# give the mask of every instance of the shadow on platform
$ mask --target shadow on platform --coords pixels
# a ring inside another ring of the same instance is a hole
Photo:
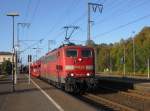
[[[28,93],[30,93],[40,91],[39,89],[35,88],[32,88],[28,89],[16,89],[13,93],[12,89],[11,91],[0,91],[0,96],[4,95],[15,94]],[[53,90],[55,88],[51,87],[46,87],[41,89],[45,90],[43,91],[49,90]]]

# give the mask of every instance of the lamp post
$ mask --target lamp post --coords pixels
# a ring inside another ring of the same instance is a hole
[[[15,77],[14,72],[14,58],[15,54],[14,56],[15,51],[14,38],[14,33],[15,35],[14,30],[14,17],[19,16],[19,14],[17,13],[8,13],[7,16],[11,16],[13,21],[13,35],[12,48],[13,51],[12,56],[12,69],[13,83],[13,93],[15,90],[15,86],[14,75]]]

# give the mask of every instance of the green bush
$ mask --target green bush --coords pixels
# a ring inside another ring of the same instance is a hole
[[[6,74],[10,75],[12,72],[12,63],[9,61],[4,61],[1,66],[1,72],[2,74]]]

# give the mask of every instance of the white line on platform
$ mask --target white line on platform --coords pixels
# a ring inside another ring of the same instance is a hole
[[[48,99],[49,100],[53,103],[53,106],[54,104],[59,111],[64,111],[64,109],[62,109],[62,107],[51,98],[42,88],[41,89],[39,85],[37,85],[31,78],[32,83],[45,95]]]

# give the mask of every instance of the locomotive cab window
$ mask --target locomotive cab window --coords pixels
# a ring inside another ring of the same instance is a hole
[[[73,49],[69,49],[67,50],[66,51],[66,56],[69,57],[77,57],[77,50]]]
[[[92,57],[92,51],[87,49],[83,50],[81,52],[82,57]]]

